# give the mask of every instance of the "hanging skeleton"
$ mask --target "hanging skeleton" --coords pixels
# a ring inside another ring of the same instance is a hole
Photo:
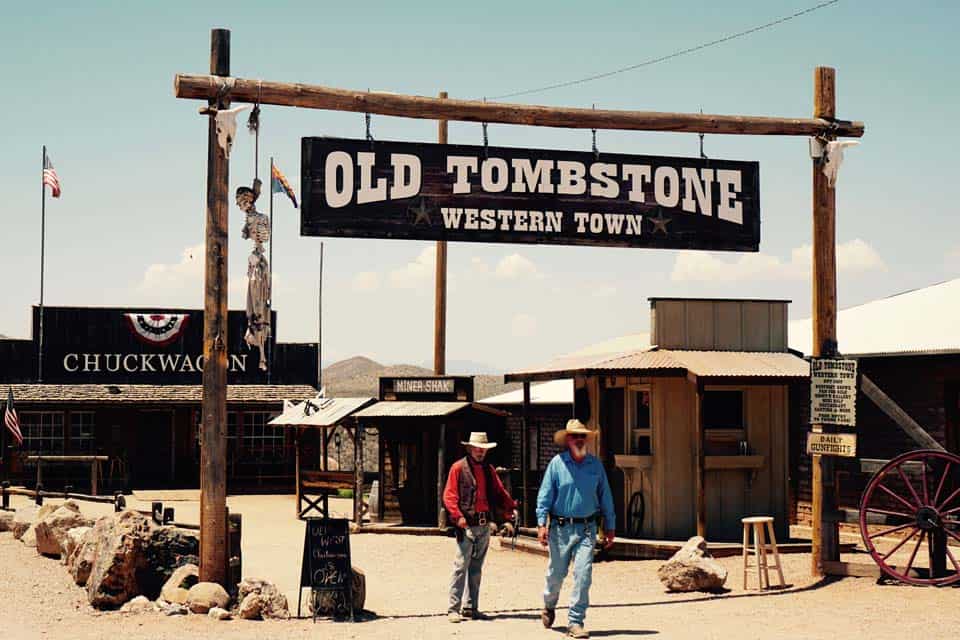
[[[252,187],[239,187],[236,192],[236,200],[238,207],[246,213],[245,223],[241,234],[244,239],[252,240],[254,244],[253,249],[248,259],[248,281],[246,307],[247,325],[244,339],[247,345],[260,351],[259,368],[265,372],[268,368],[265,350],[265,346],[271,335],[271,321],[269,305],[270,295],[270,267],[266,257],[264,244],[270,241],[270,224],[268,216],[257,211],[255,204],[261,190],[261,181],[255,177]]]

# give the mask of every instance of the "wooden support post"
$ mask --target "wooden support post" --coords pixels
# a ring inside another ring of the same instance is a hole
[[[440,424],[440,430],[438,446],[437,475],[437,499],[437,524],[438,528],[443,529],[447,526],[446,517],[443,501],[443,493],[445,486],[445,455],[446,433],[446,423]]]
[[[302,446],[301,428],[295,425],[294,430],[295,458],[295,515],[299,519],[301,511],[301,499],[302,495],[301,488],[301,472],[302,454],[301,450]]]
[[[227,382],[228,196],[229,168],[227,157],[218,143],[215,118],[210,115],[208,126],[208,161],[205,257],[204,356],[202,409],[200,484],[200,581],[226,584],[227,515],[226,508],[226,386]],[[219,76],[230,76],[230,31],[223,29],[213,29],[211,35],[210,73]],[[209,100],[209,107],[217,109],[227,109],[231,103],[227,94]]]
[[[822,171],[822,159],[813,159],[813,237],[812,241],[813,283],[813,357],[829,357],[838,354],[836,327],[836,249],[835,226],[835,191]],[[831,456],[814,455],[812,462],[812,575],[823,576],[823,561],[839,561],[839,531],[837,522],[830,522],[823,516],[836,512],[836,492],[834,460]],[[834,120],[836,113],[835,69],[828,67],[816,67],[814,77],[814,119]],[[811,426],[814,432],[822,432],[831,428],[816,424]],[[826,134],[825,138],[834,139],[836,135]]]
[[[439,375],[445,375],[446,326],[447,286],[447,241],[439,241],[436,243],[435,310],[434,362],[434,374]],[[448,120],[438,120],[438,144],[448,144]],[[447,99],[447,92],[440,92],[439,99]]]
[[[742,135],[788,135],[801,136],[820,135],[830,130],[840,136],[862,137],[864,130],[863,122],[831,121],[823,119],[766,117],[693,113],[674,113],[612,110],[485,102],[477,100],[446,100],[438,98],[335,88],[297,83],[287,83],[235,77],[231,93],[236,101],[425,119],[496,123],[582,129],[611,129]],[[174,79],[174,93],[177,98],[207,99],[219,90],[221,80],[210,75],[190,74],[177,74]]]
[[[322,426],[321,431],[321,464],[320,468],[324,471],[328,471],[328,447],[327,428]]]
[[[705,486],[705,432],[703,418],[703,388],[699,381],[696,381],[696,400],[694,410],[694,447],[696,455],[696,472],[695,485],[696,495],[695,500],[697,535],[707,539],[707,520]]]
[[[362,525],[363,487],[364,485],[363,457],[362,436],[359,421],[354,420],[354,496],[353,504],[354,506],[354,521],[357,526]]]
[[[520,441],[521,449],[520,464],[521,462],[521,479],[522,491],[521,520],[522,526],[529,526],[529,517],[528,474],[529,463],[528,459],[529,455],[528,437],[529,429],[529,413],[531,401],[530,383],[527,379],[523,384],[522,429]]]

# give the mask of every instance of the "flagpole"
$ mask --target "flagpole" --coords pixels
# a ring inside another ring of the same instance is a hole
[[[267,356],[268,362],[267,379],[268,385],[271,381],[274,364],[273,350],[272,346],[276,341],[276,330],[273,324],[273,310],[272,306],[273,298],[273,253],[274,233],[273,220],[274,216],[273,211],[274,196],[273,183],[274,160],[271,155],[270,162],[269,193],[269,234],[270,240],[268,250],[269,278],[268,317],[270,321],[271,335],[267,342]]]
[[[43,360],[44,338],[44,285],[45,263],[45,202],[46,188],[43,179],[43,173],[46,163],[46,146],[43,144],[42,151],[41,182],[41,190],[42,194],[41,201],[41,258],[40,281],[39,319],[38,354],[38,370],[37,379],[38,383],[43,383]]]

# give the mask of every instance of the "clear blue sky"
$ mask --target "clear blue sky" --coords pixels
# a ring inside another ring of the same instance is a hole
[[[5,9],[0,26],[0,68],[6,89],[0,102],[4,296],[0,297],[0,334],[28,336],[28,306],[38,301],[41,145],[46,144],[63,183],[63,197],[47,207],[47,304],[200,306],[202,268],[188,256],[203,240],[206,127],[195,102],[173,99],[173,74],[207,71],[211,27],[231,28],[233,75],[429,95],[445,90],[455,97],[478,98],[620,67],[744,29],[812,5],[816,1],[514,2],[481,3],[313,2],[17,3]],[[842,247],[839,301],[844,306],[960,275],[960,241],[956,181],[960,5],[954,2],[844,2],[735,42],[597,82],[522,98],[524,102],[615,108],[799,116],[811,114],[813,68],[822,63],[838,68],[838,116],[867,122],[861,146],[848,152],[838,190],[838,241]],[[449,357],[504,368],[530,364],[603,338],[647,330],[650,295],[770,296],[792,298],[795,318],[809,314],[810,163],[804,138],[706,136],[709,156],[760,161],[763,233],[760,256],[612,249],[458,244],[450,246]],[[428,362],[432,346],[432,291],[430,243],[327,239],[325,289],[325,353],[332,359],[361,353],[388,362]],[[280,340],[307,340],[316,334],[315,295],[320,238],[300,238],[297,213],[278,197],[274,253]],[[266,107],[263,114],[261,167],[272,154],[299,191],[299,138],[306,135],[364,136],[362,115]],[[599,132],[601,151],[696,156],[696,135]],[[589,150],[590,132],[491,125],[491,144]],[[385,139],[433,141],[436,123],[374,116],[373,135]],[[247,243],[239,238],[243,215],[231,207],[231,307],[242,308]],[[231,187],[251,181],[254,149],[244,129],[231,157]],[[450,142],[481,143],[479,124],[452,124]]]

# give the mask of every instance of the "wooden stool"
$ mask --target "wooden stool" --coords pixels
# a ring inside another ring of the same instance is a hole
[[[766,544],[764,524],[769,535],[771,547],[781,587],[786,586],[781,567],[774,530],[774,518],[769,516],[754,516],[741,519],[743,526],[743,588],[747,589],[748,562],[749,554],[753,553],[756,557],[756,565],[758,574],[759,590],[770,589]],[[753,531],[753,549],[749,544],[751,527]]]

